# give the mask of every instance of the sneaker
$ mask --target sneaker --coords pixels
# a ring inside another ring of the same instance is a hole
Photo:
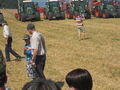
[[[22,57],[20,56],[15,59],[16,61],[20,61]]]

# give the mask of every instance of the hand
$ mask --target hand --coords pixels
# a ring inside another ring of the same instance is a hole
[[[27,50],[32,50],[32,48],[31,47],[27,47]]]
[[[34,66],[36,66],[34,61],[32,60],[29,62]]]

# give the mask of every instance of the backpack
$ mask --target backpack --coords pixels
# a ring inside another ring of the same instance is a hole
[[[4,58],[1,50],[0,51],[0,74],[7,72],[6,71],[6,66]]]

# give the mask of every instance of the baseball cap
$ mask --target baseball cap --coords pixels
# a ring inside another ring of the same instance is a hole
[[[23,40],[30,39],[30,36],[27,34],[26,33],[23,37]]]
[[[28,24],[27,26],[27,30],[35,29],[35,25],[33,24]]]

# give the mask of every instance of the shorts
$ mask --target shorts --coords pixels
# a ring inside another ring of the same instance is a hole
[[[80,26],[82,27],[78,27],[78,32],[81,32],[85,33],[85,29],[84,26]]]
[[[27,63],[26,67],[27,71],[27,76],[31,78],[38,78],[38,75],[35,68],[30,62],[30,61],[25,62]]]

